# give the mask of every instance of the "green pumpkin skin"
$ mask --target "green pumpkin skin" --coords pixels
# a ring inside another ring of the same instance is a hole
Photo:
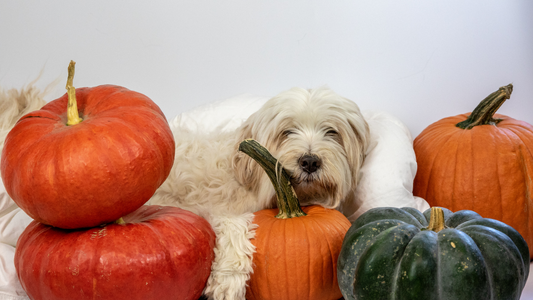
[[[346,234],[338,260],[337,273],[340,288],[345,300],[365,299],[378,300],[433,300],[471,300],[475,299],[484,300],[519,299],[529,273],[529,247],[520,234],[511,227],[499,221],[483,218],[473,211],[465,210],[454,213],[442,207],[446,228],[437,233],[427,229],[430,218],[430,209],[422,213],[414,208],[397,208],[385,207],[371,209],[357,219]]]

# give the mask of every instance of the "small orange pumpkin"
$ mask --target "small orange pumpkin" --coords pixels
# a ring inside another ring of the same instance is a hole
[[[278,199],[278,209],[265,209],[255,213],[254,223],[258,225],[255,237],[252,242],[256,248],[253,258],[254,270],[248,283],[246,299],[251,300],[259,299],[264,300],[274,299],[279,300],[334,300],[342,297],[338,284],[336,270],[337,261],[345,234],[351,225],[347,218],[338,211],[314,205],[301,208],[292,187],[289,182],[289,176],[277,161],[268,151],[253,140],[246,140],[241,143],[240,150],[251,156],[255,160],[265,169],[275,187]]]
[[[513,227],[521,234],[531,247],[533,246],[533,125],[494,112],[510,97],[513,87],[510,83],[491,94],[480,103],[471,114],[463,114],[442,119],[428,126],[414,141],[414,150],[416,154],[418,169],[414,182],[413,194],[427,200],[431,206],[446,207],[453,211],[464,210],[474,210],[485,218],[497,219]]]

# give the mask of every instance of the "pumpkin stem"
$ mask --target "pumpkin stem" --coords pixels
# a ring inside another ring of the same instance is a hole
[[[438,232],[445,228],[444,213],[441,207],[432,207],[430,212],[430,216],[429,225],[426,229],[431,230],[435,232]]]
[[[73,79],[75,71],[75,62],[71,60],[68,69],[68,74],[66,87],[67,91],[68,98],[67,113],[67,125],[70,126],[75,125],[81,122],[83,120],[79,116],[77,107],[76,94],[75,89],[73,85]]]
[[[307,215],[301,208],[295,192],[290,182],[290,177],[286,171],[281,165],[276,158],[271,155],[267,149],[262,146],[256,141],[252,139],[246,139],[239,146],[239,151],[242,151],[256,161],[265,171],[269,177],[275,189],[277,197],[277,204],[279,212],[276,218],[283,219],[303,216]]]
[[[494,125],[500,122],[502,119],[494,119],[493,117],[496,112],[505,101],[510,98],[513,89],[513,85],[509,83],[509,85],[501,87],[495,92],[492,93],[479,103],[478,105],[466,120],[458,123],[457,122],[456,127],[463,129],[471,129],[476,126],[481,125]]]

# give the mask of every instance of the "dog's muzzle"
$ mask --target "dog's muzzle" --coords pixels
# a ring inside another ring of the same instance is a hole
[[[321,167],[322,163],[321,159],[316,155],[310,154],[304,154],[298,161],[298,162],[303,171],[309,174],[311,174],[315,172]]]

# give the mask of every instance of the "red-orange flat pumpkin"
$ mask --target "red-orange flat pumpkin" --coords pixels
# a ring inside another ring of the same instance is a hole
[[[119,86],[109,85],[75,89],[70,84],[69,93],[47,104],[40,110],[32,112],[22,117],[6,137],[1,159],[1,174],[6,190],[19,207],[35,220],[45,224],[66,229],[90,227],[113,221],[135,210],[144,204],[168,176],[174,160],[174,139],[165,117],[159,107],[146,96]],[[68,82],[72,83],[74,63],[71,63]]]
[[[445,118],[430,125],[413,141],[418,165],[418,169],[414,184],[414,194],[427,200],[431,206],[446,207],[453,211],[466,209],[475,211],[485,218],[497,219],[515,228],[533,248],[533,126],[529,124],[495,112],[510,95],[513,87],[509,85],[501,88],[484,99],[472,113]]]

